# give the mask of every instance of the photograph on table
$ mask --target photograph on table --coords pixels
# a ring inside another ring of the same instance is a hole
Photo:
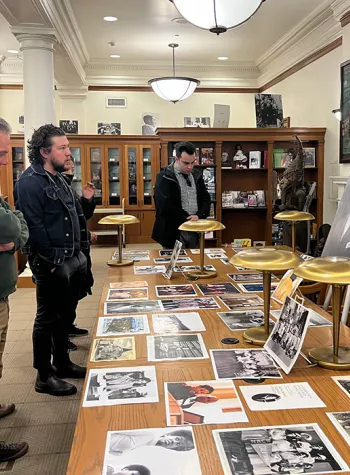
[[[276,289],[272,294],[271,298],[275,300],[279,303],[283,304],[287,296],[293,297],[298,287],[302,281],[302,278],[296,276],[293,269],[286,272],[280,281]]]
[[[230,282],[218,283],[215,282],[210,284],[206,283],[201,284],[197,284],[197,286],[202,294],[207,296],[210,295],[220,295],[231,294],[240,293],[238,289],[231,283]]]
[[[225,295],[217,298],[230,310],[235,310],[239,311],[243,309],[251,308],[262,307],[264,303],[262,298],[257,295],[251,295],[247,296],[241,295],[231,295],[229,296]]]
[[[210,350],[212,363],[216,379],[266,379],[270,378],[275,379],[282,379],[282,376],[277,366],[269,354],[262,349],[241,349],[237,350],[229,349],[224,350]]]
[[[215,381],[201,381],[169,382],[165,383],[165,401],[167,421],[167,426],[178,426],[204,424],[225,424],[243,422],[249,422],[235,387],[232,381]]]
[[[167,257],[165,256],[171,257],[173,252],[173,250],[166,250],[162,249],[164,250],[159,250],[159,255],[162,257]],[[181,249],[179,253],[179,256],[187,256],[187,253],[185,249]]]
[[[227,258],[223,258],[225,259],[220,259],[220,260],[223,264],[228,265],[229,263],[229,259]]]
[[[228,274],[228,277],[233,280],[233,281],[238,283],[247,282],[262,282],[263,280],[263,273],[243,273],[245,274],[237,273],[231,273],[233,274]],[[276,276],[271,276],[271,280],[276,280]]]
[[[114,405],[142,403],[155,403],[159,401],[155,367],[153,366],[139,367],[90,369],[83,402],[83,407],[109,406]]]
[[[308,307],[310,317],[309,320],[308,327],[312,327],[334,326],[332,322],[322,315],[316,312],[312,309]],[[281,310],[271,310],[271,315],[277,320],[278,320],[281,312]]]
[[[134,281],[132,282],[113,282],[109,284],[109,288],[116,289],[121,289],[128,288],[126,289],[135,288],[141,288],[148,287],[148,282],[146,281]]]
[[[253,292],[251,293],[262,292],[264,291],[264,286],[262,282],[260,283],[251,283],[241,284],[237,284],[241,292],[248,293]],[[271,292],[274,292],[277,287],[278,283],[271,283]]]
[[[193,265],[191,266],[177,266],[174,268],[174,272],[180,272],[184,273],[196,271],[201,269],[199,265]],[[205,264],[204,269],[210,271],[214,271],[216,270],[214,266],[212,265],[206,265]]]
[[[113,301],[128,300],[126,301],[135,300],[148,300],[148,286],[143,288],[120,289],[109,289],[107,296],[107,301]]]
[[[267,385],[240,386],[240,389],[247,404],[251,411],[256,411],[283,410],[326,407],[325,403],[318,396],[307,382],[301,382],[299,383],[277,384]]]
[[[222,248],[205,248],[204,251],[205,254],[211,254],[224,253],[225,255],[225,250]],[[200,249],[192,249],[190,250],[192,254],[200,254]],[[226,258],[226,255],[225,256]]]
[[[133,360],[137,359],[136,358],[135,341],[134,337],[127,337],[123,338],[107,338],[95,339],[93,342],[93,347],[91,355],[91,361],[95,362],[106,361]]]
[[[196,290],[192,284],[180,284],[176,285],[155,285],[156,293],[157,297],[175,297],[179,296],[184,297],[197,296]]]
[[[173,251],[171,255],[170,260],[166,268],[165,273],[163,273],[163,277],[170,280],[171,279],[176,265],[178,257],[179,258],[181,250],[182,250],[182,243],[178,240],[176,240],[175,243]]]
[[[225,253],[206,253],[209,259],[222,259],[227,257]]]
[[[198,309],[207,309],[207,310],[220,308],[220,307],[213,297],[200,297],[198,298],[184,298],[178,299],[160,300],[164,310],[163,311],[185,310]]]
[[[134,274],[137,275],[156,274],[161,274],[165,273],[166,269],[167,268],[163,265],[151,265],[147,266],[134,266]]]
[[[173,335],[151,336],[147,336],[148,358],[149,361],[162,361],[196,359],[205,359],[209,357],[202,338],[201,334],[188,334],[184,335]]]
[[[255,427],[244,429],[221,429],[212,431],[225,475],[265,475],[277,473],[294,474],[308,473],[313,474],[323,474],[327,475],[348,470],[348,467],[335,448],[316,422],[307,424]]]
[[[342,391],[349,397],[350,397],[350,376],[332,376],[333,381],[337,384]]]
[[[161,428],[143,429],[120,431],[108,431],[107,437],[105,454],[102,475],[147,475],[201,475],[201,470],[192,427],[184,428]]]
[[[150,258],[149,254],[126,254],[123,252],[122,256],[123,260],[133,260],[134,262],[149,261],[150,259]],[[112,260],[118,260],[119,258],[119,254],[115,254],[112,256]]]
[[[134,301],[112,302],[104,302],[104,315],[121,315],[126,314],[141,313],[160,312],[164,311],[160,300],[149,300],[145,301]]]
[[[330,420],[334,425],[338,431],[342,436],[344,438],[348,445],[350,445],[350,412],[335,412],[331,413],[326,413]]]
[[[250,328],[253,328],[264,325],[264,315],[263,311],[259,310],[248,310],[250,311],[220,312],[218,314],[219,318],[223,321],[228,328],[232,331],[246,330]],[[270,319],[270,325],[274,325],[274,320]]]
[[[131,315],[133,316],[115,317],[100,317],[98,320],[98,324],[96,334],[97,337],[112,336],[142,334],[146,334],[150,333],[147,316],[145,315]]]
[[[160,334],[167,333],[171,333],[201,331],[207,331],[200,317],[199,313],[195,312],[190,313],[179,313],[157,314],[152,314],[153,327],[154,333],[158,333]]]
[[[278,320],[274,326],[264,346],[264,348],[283,370],[286,374],[290,373],[300,353],[308,327],[309,317],[309,310],[292,298],[286,297],[285,301]]]
[[[165,257],[155,258],[153,260],[155,264],[169,264],[171,260],[171,259],[170,255],[169,257]],[[191,258],[189,257],[178,257],[176,261],[178,263],[189,263],[193,262]]]

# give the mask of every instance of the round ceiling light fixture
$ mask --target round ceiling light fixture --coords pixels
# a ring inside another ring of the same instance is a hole
[[[118,20],[118,18],[114,16],[107,16],[103,17],[104,21],[110,22],[114,22]]]
[[[189,22],[198,27],[209,31],[218,35],[236,27],[245,22],[255,14],[265,0],[170,0],[182,16]]]
[[[173,77],[162,77],[153,79],[147,82],[152,88],[155,93],[161,98],[170,102],[176,103],[176,102],[184,100],[191,96],[200,82],[199,80],[192,78],[184,77],[180,77],[175,75],[175,49],[180,45],[173,43],[167,45],[173,49]]]

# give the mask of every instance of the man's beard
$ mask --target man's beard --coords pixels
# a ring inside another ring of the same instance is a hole
[[[52,163],[52,166],[56,172],[61,173],[65,171],[65,164],[63,164],[63,165],[56,162],[57,161],[52,160],[51,165]]]

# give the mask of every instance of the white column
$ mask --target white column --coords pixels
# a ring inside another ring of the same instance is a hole
[[[54,46],[57,42],[54,30],[46,28],[16,27],[12,27],[12,32],[16,37],[20,44],[20,50],[23,55],[23,77],[24,99],[25,135],[25,144],[31,138],[33,131],[42,125],[49,123],[56,124],[54,93],[54,73],[53,58]]]

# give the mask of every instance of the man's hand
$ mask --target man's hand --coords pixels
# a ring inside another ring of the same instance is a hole
[[[89,200],[92,199],[95,193],[95,186],[90,182],[89,182],[83,187],[82,192],[82,196],[87,199]]]
[[[13,250],[14,246],[15,248],[15,243],[13,242],[9,242],[11,243],[4,244],[0,244],[0,252],[7,252]]]
[[[97,242],[98,238],[97,234],[96,234],[92,232],[90,234],[90,242],[91,244],[95,244]]]
[[[194,221],[200,220],[198,219],[200,218],[196,215],[192,215],[188,217],[187,220]]]

